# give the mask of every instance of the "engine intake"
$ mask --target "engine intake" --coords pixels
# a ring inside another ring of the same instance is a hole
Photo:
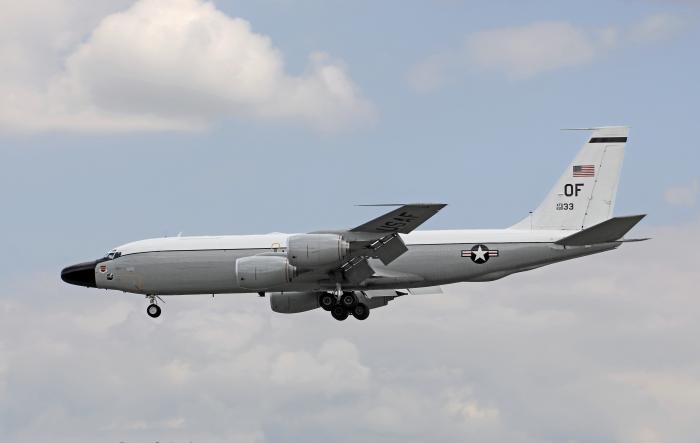
[[[290,265],[288,259],[282,256],[253,256],[249,257],[244,257],[237,260],[235,269],[237,282],[241,288],[253,290],[263,290],[273,288],[290,282],[296,275],[296,270],[295,266]]]
[[[349,253],[349,243],[343,240],[341,236],[336,234],[301,234],[289,237],[287,254],[290,264],[299,268],[311,268],[342,263]]]

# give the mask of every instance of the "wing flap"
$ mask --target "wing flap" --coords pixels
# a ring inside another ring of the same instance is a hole
[[[385,306],[391,301],[406,294],[407,293],[395,290],[372,290],[368,291],[360,291],[360,296],[362,299],[363,303],[367,304],[370,308],[370,309],[374,309]]]
[[[353,283],[360,283],[371,277],[375,271],[369,264],[367,258],[363,257],[358,257],[358,258],[350,261],[341,268],[345,279]]]
[[[377,245],[373,244],[369,246],[374,250],[373,258],[377,258],[381,260],[384,265],[389,264],[408,250],[406,245],[398,234],[394,234],[376,241]]]
[[[432,286],[430,287],[408,288],[408,292],[413,295],[423,295],[438,294],[442,294],[443,292],[442,288],[439,286]]]

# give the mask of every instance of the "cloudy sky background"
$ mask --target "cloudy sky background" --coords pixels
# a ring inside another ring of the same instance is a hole
[[[697,125],[699,4],[693,1],[631,1],[571,3],[433,1],[407,2],[142,0],[132,1],[3,2],[0,23],[0,187],[3,205],[0,227],[0,440],[11,442],[84,442],[395,441],[634,442],[697,441],[700,404],[700,304],[696,286],[700,232]],[[650,213],[636,233],[655,240],[490,283],[453,285],[443,295],[406,297],[374,312],[368,322],[337,322],[323,311],[288,317],[270,312],[268,302],[253,296],[186,297],[170,299],[156,322],[144,315],[145,301],[138,296],[69,287],[57,278],[62,266],[99,256],[112,247],[136,239],[178,234],[296,232],[357,225],[377,212],[354,204],[393,201],[442,201],[450,205],[428,224],[429,228],[505,227],[520,219],[536,205],[586,137],[558,129],[623,123],[632,126],[616,213]]]

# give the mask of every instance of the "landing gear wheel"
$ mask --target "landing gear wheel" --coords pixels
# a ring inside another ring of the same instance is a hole
[[[367,319],[370,313],[370,310],[368,306],[362,303],[358,303],[352,310],[352,314],[355,318],[359,320],[363,320]]]
[[[331,309],[331,314],[337,321],[342,321],[348,318],[349,314],[349,313],[344,307],[340,306],[336,306]]]
[[[352,308],[356,305],[357,301],[357,299],[353,292],[349,292],[351,293],[345,293],[341,296],[340,300],[340,304],[347,309],[351,309]]]
[[[331,311],[336,302],[334,295],[326,292],[327,293],[322,293],[319,297],[319,304],[323,309],[327,311]]]
[[[158,305],[154,304],[150,304],[147,308],[147,313],[150,317],[155,318],[159,317],[161,314],[161,309]]]

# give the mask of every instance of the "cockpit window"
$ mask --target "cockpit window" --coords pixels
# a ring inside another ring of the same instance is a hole
[[[111,260],[117,258],[121,256],[121,252],[119,252],[115,250],[111,250],[105,257],[107,260]]]

